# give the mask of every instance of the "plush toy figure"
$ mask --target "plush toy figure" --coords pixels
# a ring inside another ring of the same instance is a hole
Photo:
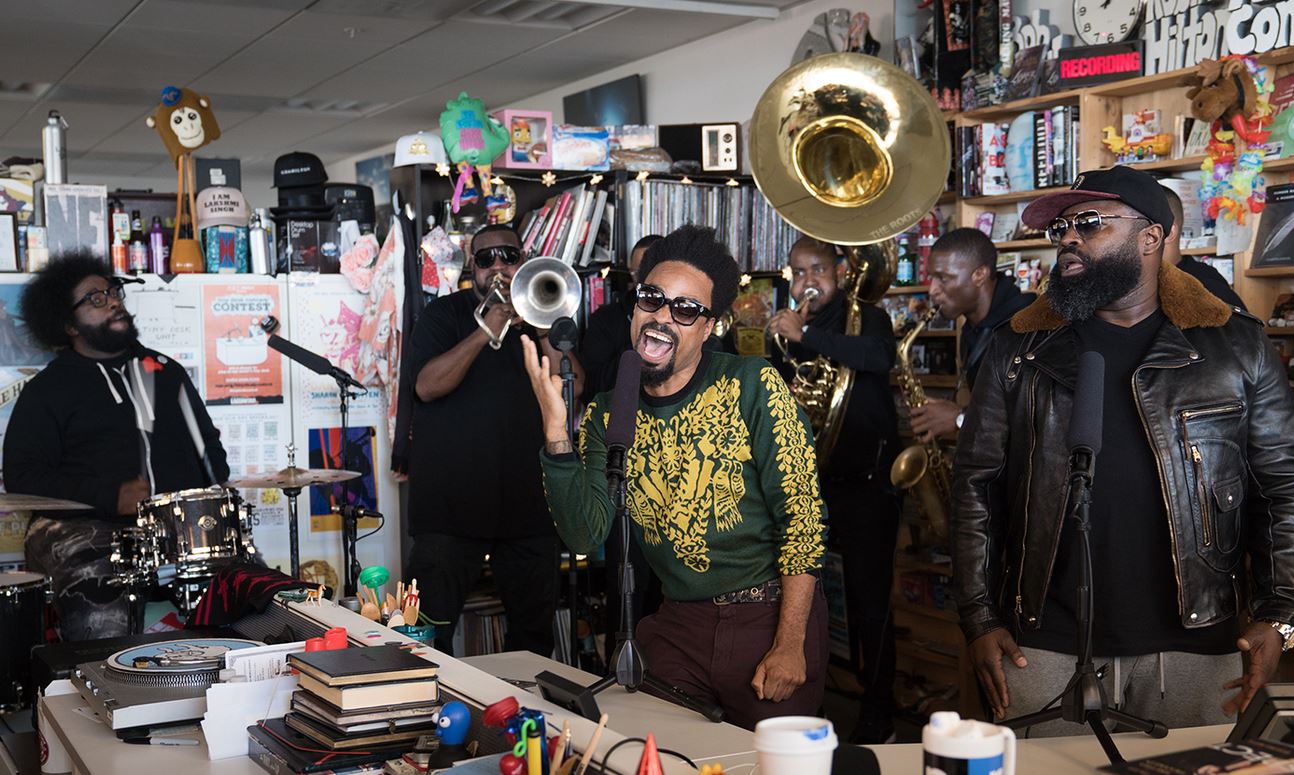
[[[1264,180],[1260,174],[1262,167],[1262,154],[1250,149],[1265,142],[1269,138],[1272,109],[1270,101],[1273,85],[1264,70],[1250,57],[1232,55],[1219,60],[1205,60],[1198,67],[1198,73],[1187,77],[1182,82],[1193,87],[1186,94],[1192,100],[1191,113],[1198,120],[1209,122],[1211,136],[1201,168],[1205,174],[1201,194],[1206,219],[1215,221],[1219,215],[1243,225],[1246,212],[1260,212],[1265,204]]]
[[[461,91],[458,97],[447,102],[445,111],[441,113],[439,123],[442,137],[450,162],[456,165],[459,175],[452,201],[454,213],[458,211],[463,199],[464,190],[468,185],[474,168],[479,177],[481,194],[490,195],[490,177],[492,161],[506,149],[510,141],[509,133],[500,122],[485,113],[482,101]]]
[[[160,104],[146,120],[146,125],[158,132],[177,169],[177,192],[175,226],[170,257],[170,270],[177,273],[203,271],[204,265],[197,239],[180,239],[180,224],[183,219],[186,189],[191,217],[196,213],[196,197],[195,170],[192,153],[218,139],[221,133],[208,99],[186,88],[167,86],[162,89]],[[190,220],[195,224],[193,237],[198,237],[195,220]]]

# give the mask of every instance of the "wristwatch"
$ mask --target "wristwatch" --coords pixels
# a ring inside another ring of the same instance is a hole
[[[1268,624],[1279,633],[1282,639],[1282,653],[1294,649],[1294,625],[1285,623],[1267,620],[1261,620]]]
[[[955,424],[957,429],[961,429],[963,425],[965,417],[965,413],[963,412],[958,414],[955,420]]]

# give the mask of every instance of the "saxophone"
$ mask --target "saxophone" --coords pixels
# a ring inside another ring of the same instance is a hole
[[[942,542],[948,538],[949,512],[951,500],[951,463],[943,453],[937,438],[925,444],[914,444],[904,449],[892,464],[891,481],[896,487],[914,492],[924,516],[927,526],[936,539]],[[904,335],[898,346],[896,364],[897,380],[904,402],[910,410],[925,404],[927,399],[924,389],[913,369],[910,352],[911,346],[938,313],[937,308],[931,307],[917,320],[916,325]]]

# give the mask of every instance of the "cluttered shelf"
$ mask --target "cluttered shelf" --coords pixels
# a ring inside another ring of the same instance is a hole
[[[1006,204],[1034,199],[1050,193],[1066,190],[1069,186],[1058,186],[1045,188],[1014,191],[1008,193],[983,196],[967,197],[960,199],[962,203],[973,205],[983,205]]]
[[[1048,107],[1065,104],[1077,104],[1084,91],[1080,89],[1071,89],[974,109],[958,114],[961,118],[969,120],[992,119],[1023,112],[1040,107]]]
[[[888,289],[884,294],[888,296],[923,293],[928,293],[931,287],[927,284],[925,285],[894,286]]]
[[[897,637],[897,645],[901,647],[902,653],[909,658],[953,669],[960,669],[960,658],[955,655],[947,654],[931,648],[928,641],[923,641],[910,638]]]
[[[934,562],[917,558],[901,551],[895,558],[896,571],[919,571],[941,575],[952,576],[951,560],[944,562]],[[1294,329],[1290,329],[1293,334]]]
[[[1285,327],[1265,326],[1265,333],[1269,336],[1294,337],[1294,327]]]

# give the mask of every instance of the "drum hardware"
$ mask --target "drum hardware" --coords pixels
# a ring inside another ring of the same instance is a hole
[[[53,594],[50,579],[44,575],[28,572],[0,573],[0,622],[4,622],[5,635],[0,640],[0,711],[11,711],[30,705],[34,698],[36,687],[30,682],[30,655],[33,648],[44,643],[47,605],[53,601]]]
[[[82,697],[111,728],[121,734],[121,730],[201,719],[206,710],[206,691],[216,680],[228,651],[264,645],[257,641],[227,638],[198,638],[187,640],[174,640],[131,647],[117,652],[105,660],[88,662],[77,666],[71,679]]]
[[[361,476],[358,472],[340,469],[303,469],[295,466],[296,444],[288,444],[288,467],[268,475],[247,477],[231,483],[234,487],[252,489],[280,489],[289,499],[289,527],[291,572],[293,578],[299,578],[300,570],[298,527],[298,497],[306,487],[346,482]],[[343,430],[343,440],[348,435]],[[341,394],[346,395],[344,388]]]

